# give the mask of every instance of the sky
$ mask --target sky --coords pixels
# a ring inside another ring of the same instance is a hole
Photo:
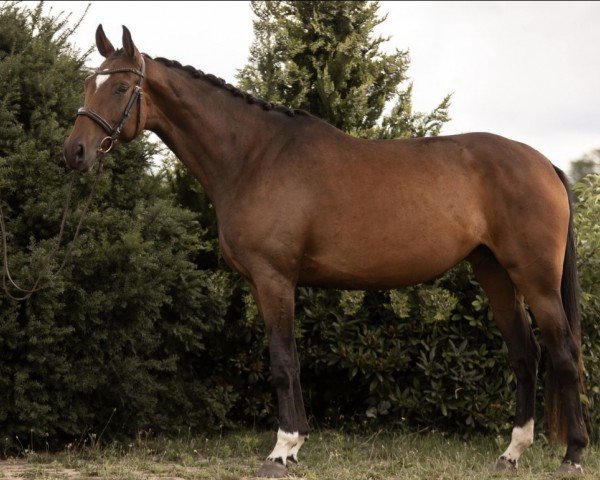
[[[411,60],[409,75],[414,83],[413,102],[416,111],[430,111],[447,95],[452,92],[451,121],[442,128],[442,135],[487,130],[531,145],[563,169],[567,169],[571,161],[600,146],[600,2],[383,2],[379,11],[388,17],[378,28],[377,33],[391,38],[383,47],[387,52],[409,49]],[[248,2],[56,2],[46,2],[45,10],[71,12],[73,21],[79,18],[89,4],[89,10],[72,39],[77,47],[84,51],[93,46],[96,26],[101,23],[115,47],[121,46],[122,24],[128,27],[138,48],[149,55],[171,58],[219,76],[234,84],[236,71],[247,62],[253,35],[252,25],[253,15]],[[102,58],[95,51],[89,58],[89,66],[98,66]]]

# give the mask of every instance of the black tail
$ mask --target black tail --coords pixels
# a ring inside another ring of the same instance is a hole
[[[572,332],[579,350],[579,362],[580,388],[583,392],[583,362],[581,352],[581,324],[579,307],[580,301],[580,292],[576,262],[576,247],[573,229],[573,208],[572,195],[568,178],[563,171],[555,167],[556,172],[560,178],[568,194],[571,213],[570,214],[567,243],[564,260],[561,287],[561,292],[563,307]],[[560,402],[560,389],[556,380],[557,376],[552,366],[552,362],[548,362],[548,368],[546,377],[545,398],[545,406],[547,429],[551,439],[562,442],[566,442],[566,418]]]

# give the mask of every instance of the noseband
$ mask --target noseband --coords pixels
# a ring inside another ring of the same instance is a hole
[[[113,126],[99,114],[90,108],[83,107],[78,110],[77,115],[83,115],[90,118],[108,134],[100,143],[98,150],[99,153],[105,154],[111,151],[117,141],[120,134],[136,102],[138,103],[138,117],[136,125],[138,130],[140,126],[141,116],[141,107],[142,91],[141,84],[145,75],[145,62],[142,55],[140,69],[138,70],[131,68],[118,68],[110,70],[96,70],[93,75],[110,75],[116,73],[133,73],[138,76],[138,80],[129,100],[117,125]]]

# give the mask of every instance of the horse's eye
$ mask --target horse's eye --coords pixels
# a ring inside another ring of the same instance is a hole
[[[129,86],[125,84],[121,84],[117,87],[116,92],[116,93],[121,94],[126,93],[129,88]]]

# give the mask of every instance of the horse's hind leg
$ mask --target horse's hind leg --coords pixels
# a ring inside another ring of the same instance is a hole
[[[549,369],[545,387],[547,395],[557,394],[559,401],[555,407],[559,413],[547,412],[546,417],[557,425],[549,425],[550,434],[562,440],[563,432],[566,432],[567,450],[561,466],[558,471],[559,474],[581,474],[582,470],[579,464],[584,450],[588,443],[588,438],[583,416],[580,394],[580,377],[579,364],[581,352],[579,346],[566,315],[563,305],[560,290],[560,273],[555,273],[546,265],[532,265],[526,268],[515,268],[510,270],[511,277],[523,292],[540,328],[548,352],[551,369]],[[547,403],[546,410],[550,409]],[[560,272],[562,269],[554,268]]]
[[[540,348],[534,336],[525,311],[522,296],[515,287],[506,271],[498,262],[490,251],[482,247],[469,257],[476,277],[489,299],[495,321],[499,328],[508,347],[509,361],[516,375],[517,383],[515,425],[512,432],[511,444],[496,462],[496,470],[513,469],[517,467],[519,457],[533,441],[534,414],[537,368],[540,355]]]

